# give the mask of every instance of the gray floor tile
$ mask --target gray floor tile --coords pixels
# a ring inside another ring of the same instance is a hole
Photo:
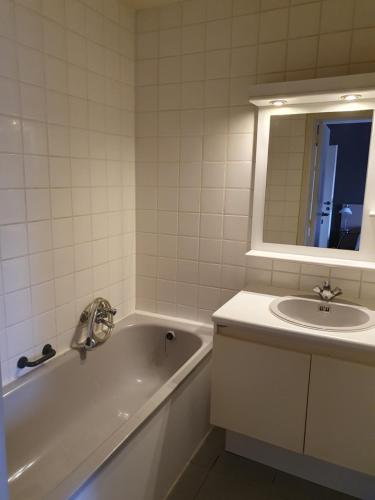
[[[234,480],[243,479],[247,481],[253,481],[265,483],[272,483],[275,477],[276,471],[270,467],[264,465],[241,457],[228,452],[223,452],[215,463],[212,470],[217,474],[222,474],[229,478]]]
[[[199,466],[191,463],[187,468],[176,485],[173,490],[168,497],[167,500],[193,500],[196,496],[205,479],[208,474],[208,469]]]
[[[358,500],[350,496],[344,494],[321,486],[294,476],[281,472],[277,472],[274,483],[274,492],[283,500]]]
[[[239,476],[236,478],[230,475],[222,474],[216,474],[212,471],[211,471],[199,492],[195,500],[278,500],[272,489],[272,484],[268,484],[260,482],[250,481],[247,478]]]
[[[357,500],[351,497],[276,470],[261,464],[224,451],[224,431],[214,428],[169,496],[167,500]]]
[[[200,449],[192,459],[192,463],[206,467],[210,467],[224,450],[225,438],[225,431],[218,428],[214,428],[211,432],[207,438],[205,442]]]

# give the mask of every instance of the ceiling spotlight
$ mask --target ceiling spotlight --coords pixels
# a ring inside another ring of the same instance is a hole
[[[349,94],[341,96],[341,99],[345,101],[353,101],[358,99],[362,97],[360,94]]]
[[[271,104],[274,106],[278,107],[283,106],[287,102],[286,100],[278,99],[276,100],[274,100],[270,101],[270,105]]]

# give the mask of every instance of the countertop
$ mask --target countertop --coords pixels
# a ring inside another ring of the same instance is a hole
[[[215,333],[220,333],[242,339],[292,350],[341,358],[346,360],[375,365],[375,327],[365,330],[340,332],[319,330],[301,326],[284,321],[273,314],[269,307],[271,302],[281,294],[277,294],[248,291],[241,291],[214,313],[212,318],[215,324]]]

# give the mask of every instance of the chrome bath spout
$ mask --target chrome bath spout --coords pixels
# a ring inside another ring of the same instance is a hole
[[[114,316],[117,312],[106,299],[99,297],[89,304],[82,313],[80,317],[81,326],[87,324],[87,333],[84,342],[81,342],[76,345],[79,348],[86,350],[91,350],[101,343],[105,342],[109,337],[114,327]]]

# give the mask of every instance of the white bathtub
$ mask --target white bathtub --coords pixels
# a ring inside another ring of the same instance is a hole
[[[212,329],[206,326],[165,317],[134,314],[116,325],[115,332],[105,344],[87,353],[86,359],[81,360],[78,351],[68,352],[6,387],[4,396],[10,496],[11,500],[73,499],[108,500],[162,500],[192,454],[209,429],[209,385],[210,353],[212,346]],[[165,341],[165,334],[170,328],[176,332],[176,341]]]

